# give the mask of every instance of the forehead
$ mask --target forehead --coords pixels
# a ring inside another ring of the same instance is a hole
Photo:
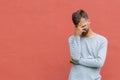
[[[80,21],[79,25],[80,24],[85,23],[87,20],[84,18],[81,18]]]

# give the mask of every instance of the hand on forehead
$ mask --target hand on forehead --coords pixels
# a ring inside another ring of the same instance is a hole
[[[89,23],[86,21],[85,22],[81,22],[80,21],[79,26],[82,26],[80,27],[87,25]]]
[[[87,25],[88,21],[84,18],[81,18],[79,25],[81,26],[86,25]]]

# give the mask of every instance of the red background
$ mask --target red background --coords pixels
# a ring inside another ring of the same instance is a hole
[[[120,4],[120,0],[0,0],[0,80],[67,80],[71,66],[70,62],[69,64],[70,57],[68,45],[68,37],[73,34],[74,30],[74,26],[73,26],[71,18],[71,14],[75,11],[79,9],[83,9],[87,11],[92,22],[91,24],[91,28],[97,33],[101,34],[107,37],[109,41],[108,51],[107,55],[107,59],[101,73],[102,75],[102,80],[120,80],[120,75],[119,77],[120,69],[120,64],[119,59],[120,61],[120,56],[119,51],[120,53],[120,47],[119,43],[120,39],[119,31],[120,27],[120,9],[119,11]]]

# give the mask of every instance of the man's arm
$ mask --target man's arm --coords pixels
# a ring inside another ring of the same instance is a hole
[[[74,35],[70,36],[68,40],[69,44],[70,51],[71,59],[72,61],[73,59],[75,64],[76,63],[79,61],[81,54],[80,55],[81,51],[80,48],[81,50],[80,39],[81,38],[80,35],[84,32],[86,32],[85,28],[86,30],[87,26],[83,27],[83,25],[87,24],[85,23],[86,24],[78,25],[75,27],[75,31]]]
[[[99,48],[97,53],[95,54],[98,54],[97,58],[93,58],[89,59],[85,58],[80,58],[79,62],[77,63],[79,64],[90,67],[102,67],[104,64],[106,58],[107,50],[108,41],[106,39],[101,45]]]
[[[74,62],[78,62],[80,58],[81,54],[80,56],[81,51],[80,48],[81,50],[80,41],[80,36],[75,36],[73,35],[69,37],[68,41],[70,50],[70,55],[72,60],[73,58]]]

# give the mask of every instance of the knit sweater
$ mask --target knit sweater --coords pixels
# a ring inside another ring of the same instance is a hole
[[[107,51],[108,42],[107,38],[99,34],[98,34],[93,37],[88,38],[86,37],[77,36],[71,35],[68,39],[69,46],[70,52],[70,56],[72,60],[76,63],[72,65],[68,79],[69,80],[101,80],[102,76],[101,77],[100,71],[104,64],[106,59]]]

